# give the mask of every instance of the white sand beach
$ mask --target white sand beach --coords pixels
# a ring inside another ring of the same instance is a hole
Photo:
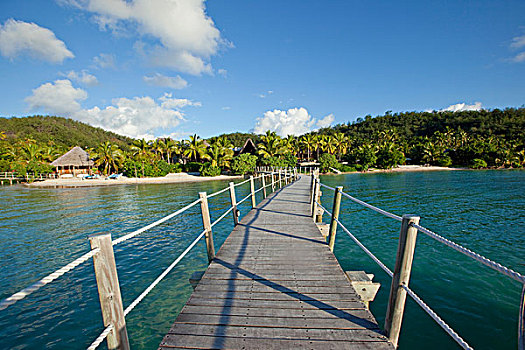
[[[161,184],[178,183],[199,182],[223,180],[243,179],[243,176],[231,176],[223,175],[212,177],[206,177],[184,173],[176,173],[172,174],[169,174],[164,177],[144,178],[133,178],[121,177],[118,179],[106,179],[102,178],[98,179],[90,179],[72,178],[50,179],[31,183],[26,186],[40,188],[52,187],[56,188],[67,187],[79,187],[104,186],[134,184]]]

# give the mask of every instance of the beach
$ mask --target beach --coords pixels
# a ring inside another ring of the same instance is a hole
[[[235,176],[221,175],[213,177],[206,177],[184,173],[174,173],[161,177],[139,178],[133,178],[121,177],[118,179],[103,179],[105,178],[95,179],[67,178],[49,179],[42,181],[38,181],[31,183],[25,185],[29,187],[40,188],[45,188],[50,187],[54,188],[61,187],[80,187],[103,186],[134,184],[162,184],[179,183],[200,182],[222,180],[226,180],[241,179],[245,177],[241,175]]]

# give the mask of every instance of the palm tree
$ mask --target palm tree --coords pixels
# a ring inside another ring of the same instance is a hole
[[[21,160],[28,161],[28,162],[33,161],[37,161],[41,159],[42,157],[42,148],[38,145],[37,145],[35,140],[30,139],[26,139],[22,144],[20,148],[21,152],[20,156]]]
[[[164,143],[164,148],[163,152],[166,153],[167,160],[168,164],[171,164],[172,154],[177,153],[177,143],[170,138],[167,138]]]
[[[319,154],[321,149],[323,145],[323,139],[322,135],[318,134],[317,133],[314,137],[314,150],[316,150],[317,154],[317,161],[319,158]]]
[[[4,140],[6,137],[6,136],[5,132],[1,131],[0,132],[0,140]]]
[[[297,141],[296,137],[293,135],[288,135],[284,140],[283,138],[282,142],[284,149],[288,151],[293,155],[295,156],[297,153],[298,152]]]
[[[206,152],[206,147],[204,143],[200,138],[200,137],[195,134],[194,135],[189,137],[191,138],[186,142],[186,149],[183,154],[187,157],[196,161],[203,156]]]
[[[341,160],[341,156],[345,154],[346,154],[348,145],[348,137],[343,133],[339,132],[334,135],[333,139],[335,146],[336,150],[338,153],[338,160]]]
[[[136,157],[137,160],[142,161],[142,176],[144,177],[145,160],[147,157],[149,153],[150,146],[147,141],[146,142],[144,139],[134,140],[132,144],[131,149],[133,157]],[[135,169],[135,176],[136,174],[136,167]]]
[[[164,160],[164,155],[166,148],[166,144],[164,140],[162,139],[156,139],[153,144],[153,149],[156,151],[154,152],[160,154],[162,160]]]
[[[103,167],[103,173],[107,175],[113,169],[118,173],[118,165],[121,161],[123,156],[122,152],[116,144],[111,144],[108,140],[98,146],[95,151],[95,165]]]
[[[261,136],[261,142],[258,146],[259,149],[258,152],[263,158],[267,158],[272,157],[279,155],[283,153],[283,148],[282,144],[281,139],[276,133],[268,130],[265,135]]]
[[[315,138],[314,134],[305,134],[307,135],[303,135],[300,140],[301,144],[306,147],[307,151],[307,160],[310,160],[310,150],[314,148],[315,144]]]

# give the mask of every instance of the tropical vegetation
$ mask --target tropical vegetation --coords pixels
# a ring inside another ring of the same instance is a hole
[[[134,140],[73,120],[55,117],[0,118],[0,171],[13,171],[23,174],[28,172],[45,173],[52,171],[51,162],[74,146],[81,146],[89,153],[101,174],[120,173],[133,177],[163,176],[171,172],[199,172],[203,175],[215,176],[225,172],[242,175],[253,172],[256,165],[279,167],[294,166],[299,162],[319,162],[323,171],[338,169],[342,171],[360,170],[365,171],[371,168],[389,169],[402,164],[425,164],[443,166],[482,168],[521,168],[525,166],[525,107],[489,110],[456,112],[410,112],[394,114],[388,112],[383,116],[359,118],[353,123],[342,124],[301,135],[281,137],[271,130],[262,135],[246,133],[225,134],[204,140],[194,133],[186,140],[177,141],[170,138],[161,138],[150,141],[142,139]],[[235,155],[245,144],[249,137],[256,145],[256,153]]]

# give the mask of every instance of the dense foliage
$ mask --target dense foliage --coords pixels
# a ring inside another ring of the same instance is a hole
[[[89,153],[101,173],[106,174],[122,172],[130,177],[161,176],[171,172],[200,172],[204,175],[215,176],[226,170],[240,175],[253,172],[257,164],[276,167],[293,167],[300,161],[319,161],[324,172],[334,168],[344,171],[360,170],[365,171],[372,167],[389,169],[405,163],[478,168],[516,168],[525,166],[525,108],[510,108],[503,110],[490,110],[455,112],[411,112],[372,117],[368,116],[353,123],[341,124],[297,137],[291,136],[283,138],[270,131],[262,135],[243,133],[224,134],[205,141],[195,134],[187,140],[177,141],[165,137],[152,141],[130,139],[73,120],[55,117],[0,118],[0,171],[33,172],[44,173],[53,171],[48,164],[74,146],[81,146]],[[257,145],[257,155],[244,154],[234,157],[234,149],[241,148],[250,137]]]

